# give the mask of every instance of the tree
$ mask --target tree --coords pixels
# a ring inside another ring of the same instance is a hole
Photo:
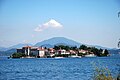
[[[13,53],[12,56],[12,58],[19,58],[27,56],[23,53]]]
[[[55,44],[54,48],[55,50],[59,50],[60,49],[58,45],[57,47]]]
[[[86,45],[82,45],[78,48],[80,49],[87,50],[87,46]]]
[[[70,47],[71,50],[77,50],[77,46],[72,46],[74,47]]]
[[[69,46],[59,45],[58,46],[54,46],[54,48],[55,50],[64,49],[68,51],[69,49],[70,51],[70,47]]]
[[[65,49],[65,46],[63,45],[59,45],[60,50],[61,49]]]
[[[69,46],[65,46],[65,50],[68,50],[66,51],[70,50],[70,47]]]
[[[91,47],[91,53],[92,51],[95,55],[100,56],[100,52],[99,49],[95,48],[96,47]]]
[[[103,51],[104,50],[100,48],[99,50],[101,54]]]
[[[107,49],[106,50],[105,48],[104,54],[106,57],[109,53]]]
[[[47,49],[47,47],[44,47],[44,49]]]

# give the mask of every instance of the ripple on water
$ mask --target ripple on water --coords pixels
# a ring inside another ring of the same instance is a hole
[[[79,58],[70,59],[72,58],[62,59],[14,59],[0,60],[0,80],[90,80],[93,74],[93,70],[94,70],[92,66],[91,62],[95,62],[98,63],[98,62],[102,65],[108,66],[108,68],[115,74],[118,70],[118,66],[117,68],[116,64],[119,65],[120,59],[118,58],[105,57],[103,58],[83,58],[77,59]]]

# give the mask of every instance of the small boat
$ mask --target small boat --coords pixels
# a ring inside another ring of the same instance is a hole
[[[89,55],[85,55],[85,57],[96,57],[96,55],[92,54],[87,54]]]
[[[70,56],[73,58],[81,58],[81,56]]]
[[[60,59],[65,57],[55,57],[55,59]]]

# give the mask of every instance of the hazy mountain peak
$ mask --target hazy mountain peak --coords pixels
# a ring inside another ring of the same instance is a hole
[[[24,43],[26,44],[22,43],[20,43],[15,45],[14,45],[10,47],[9,48],[9,49],[16,48],[22,48],[24,46],[29,46],[27,45],[32,46],[32,44],[30,44]]]
[[[41,46],[45,44],[48,44],[54,46],[54,45],[62,43],[63,44],[73,46],[78,46],[78,48],[81,44],[73,40],[63,37],[55,37],[51,38],[47,40],[45,40],[41,42],[36,43],[35,46]]]

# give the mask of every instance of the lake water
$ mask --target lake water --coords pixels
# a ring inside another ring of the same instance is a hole
[[[8,59],[4,57],[0,57],[0,80],[92,80],[92,77],[94,72],[94,68],[92,63],[96,63],[98,67],[99,66],[103,66],[105,67],[107,66],[115,77],[116,73],[117,75],[120,68],[120,55],[117,56],[105,57],[86,58],[65,58],[61,59],[47,58],[42,58],[24,59]]]

